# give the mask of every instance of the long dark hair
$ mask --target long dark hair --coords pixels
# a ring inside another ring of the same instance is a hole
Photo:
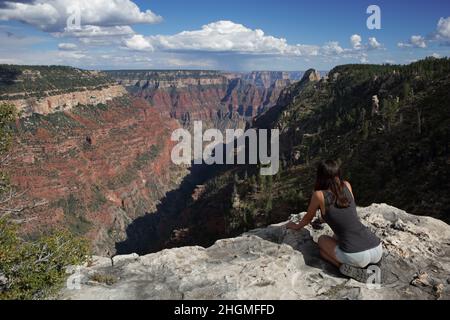
[[[329,190],[333,193],[336,207],[346,208],[350,206],[350,201],[344,191],[345,186],[344,182],[341,177],[341,170],[340,165],[337,161],[331,160],[327,160],[325,161],[321,161],[318,166],[317,173],[315,188],[315,191],[324,190]]]

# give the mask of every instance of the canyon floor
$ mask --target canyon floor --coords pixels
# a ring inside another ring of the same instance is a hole
[[[235,238],[220,240],[209,248],[195,247],[186,247],[171,249],[143,256],[135,254],[110,258],[95,257],[89,266],[70,267],[68,271],[72,273],[68,280],[69,286],[61,291],[59,298],[68,299],[256,299],[450,299],[450,227],[444,222],[428,217],[419,217],[385,204],[374,204],[365,208],[359,208],[361,220],[383,240],[384,256],[381,271],[382,284],[378,285],[367,285],[345,278],[332,266],[320,259],[316,242],[321,234],[331,234],[331,230],[325,226],[319,230],[308,227],[300,231],[286,231],[283,223],[252,231]],[[300,214],[290,217],[295,220],[301,218]]]

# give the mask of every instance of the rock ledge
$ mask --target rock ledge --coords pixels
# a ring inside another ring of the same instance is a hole
[[[415,216],[385,204],[374,204],[366,208],[359,208],[359,213],[364,223],[377,233],[383,241],[385,252],[383,268],[387,281],[379,286],[363,284],[341,277],[335,268],[319,258],[316,241],[321,234],[331,234],[331,230],[326,226],[319,231],[309,227],[299,232],[286,230],[283,223],[252,231],[236,238],[220,240],[209,248],[195,247],[186,247],[167,250],[144,256],[132,255],[110,258],[94,257],[91,266],[72,267],[67,287],[61,291],[61,298],[66,299],[450,299],[450,228],[446,223],[432,218]],[[291,217],[299,220],[302,214]]]

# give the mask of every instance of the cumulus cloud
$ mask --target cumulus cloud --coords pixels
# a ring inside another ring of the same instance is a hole
[[[77,50],[78,46],[76,44],[72,43],[61,43],[58,45],[58,49],[64,51],[72,51]]]
[[[180,53],[222,53],[246,55],[297,57],[329,57],[333,59],[339,56],[346,58],[353,58],[367,60],[366,51],[373,49],[378,49],[383,46],[374,38],[369,38],[368,44],[364,44],[360,35],[355,34],[350,37],[352,48],[344,48],[336,41],[329,41],[322,45],[296,44],[291,44],[285,39],[272,36],[259,29],[251,29],[243,25],[229,21],[218,21],[202,26],[199,30],[185,31],[172,35],[158,35],[145,37],[141,35],[133,35],[123,41],[123,46],[129,49],[139,51],[175,52]]]
[[[361,36],[357,34],[355,34],[351,36],[350,39],[351,44],[354,49],[359,49],[361,48],[361,44],[362,40]]]
[[[414,35],[412,36],[411,37],[410,42],[414,47],[425,48],[427,47],[427,45],[423,36],[418,35]]]
[[[374,37],[369,37],[368,39],[368,43],[366,44],[362,44],[363,40],[361,36],[357,34],[355,34],[350,37],[350,41],[352,48],[354,51],[363,50],[369,50],[378,49],[382,48],[382,44],[378,42],[376,38]],[[350,51],[346,49],[347,53]]]
[[[427,48],[430,43],[436,42],[442,45],[446,46],[450,45],[450,17],[445,18],[441,17],[438,21],[437,26],[435,31],[425,37],[421,35],[413,35],[408,41],[404,42],[399,42],[397,47],[406,48]]]
[[[414,35],[406,42],[400,42],[396,45],[401,48],[412,48],[410,47],[419,48],[425,48],[427,47],[426,40],[423,36],[418,35]]]
[[[448,18],[440,18],[438,22],[437,28],[437,32],[438,36],[446,40],[450,40],[450,17],[446,17]]]
[[[127,36],[132,35],[136,32],[129,26],[115,26],[103,27],[91,25],[82,25],[79,29],[65,28],[64,32],[59,32],[53,33],[54,36],[59,37],[74,37],[78,38],[101,37],[108,37]]]
[[[368,45],[370,49],[378,49],[382,47],[382,46],[377,40],[375,37],[369,37],[368,40]]]
[[[5,2],[3,8],[0,8],[0,20],[17,20],[37,27],[44,30],[49,26],[57,24],[59,18],[59,13],[55,7],[50,4],[46,3],[39,3],[31,4],[23,3]]]
[[[337,41],[332,41],[327,43],[322,47],[322,49],[324,54],[327,55],[337,55],[341,54],[345,52],[344,48],[341,47]]]
[[[128,48],[134,50],[140,51],[145,50],[153,51],[153,47],[148,40],[147,40],[141,35],[134,35],[130,38],[124,40],[124,46]]]
[[[130,0],[36,0],[34,1],[21,2],[13,1],[3,1],[3,5],[0,8],[0,20],[17,20],[34,26],[44,31],[53,32],[62,32],[67,25],[68,18],[76,12],[80,13],[81,22],[83,25],[102,26],[121,26],[135,24],[151,24],[161,22],[163,18],[150,11],[152,10],[141,11],[137,5]]]
[[[184,31],[174,35],[159,35],[146,37],[135,35],[124,41],[125,46],[130,49],[137,50],[151,50],[152,48],[164,51],[180,51],[187,52],[191,51],[214,52],[232,52],[244,54],[279,55],[308,56],[314,56],[319,54],[320,46],[297,44],[293,45],[289,44],[285,38],[277,38],[266,34],[260,29],[251,29],[231,21],[218,21],[202,26],[202,29],[191,31]]]

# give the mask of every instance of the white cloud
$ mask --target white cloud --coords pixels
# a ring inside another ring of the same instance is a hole
[[[357,34],[355,34],[350,37],[350,41],[353,48],[354,49],[359,49],[361,48],[361,44],[362,40],[361,36]]]
[[[116,43],[120,44],[121,38],[108,37],[104,38],[98,38],[86,37],[84,38],[78,38],[79,41],[83,44],[87,46],[108,46],[113,44]]]
[[[361,43],[363,42],[361,35],[355,34],[350,37],[350,41],[352,48],[354,51],[372,49],[380,49],[382,48],[382,44],[378,42],[376,38],[374,37],[369,37],[368,39],[368,43],[366,44]],[[348,54],[348,52],[350,50],[346,50]]]
[[[73,51],[77,49],[79,47],[76,44],[72,43],[61,43],[58,45],[58,49],[64,51]]]
[[[375,37],[369,37],[368,40],[368,45],[370,49],[378,49],[382,47],[382,46],[377,40]]]
[[[438,59],[442,57],[440,54],[434,53],[433,52],[432,57],[433,57]]]
[[[45,29],[51,25],[57,24],[60,18],[60,14],[56,8],[50,4],[41,2],[33,4],[20,3],[16,3],[8,1],[4,3],[6,7],[4,8],[0,8],[0,20],[17,20],[37,27],[41,29]]]
[[[298,44],[294,45],[288,44],[286,39],[282,38],[277,38],[266,34],[260,29],[251,29],[231,21],[218,21],[202,26],[201,30],[188,31],[184,31],[174,35],[162,35],[150,36],[146,38],[135,36],[125,41],[125,45],[131,49],[146,50],[153,48],[160,50],[173,51],[196,51],[219,52],[232,52],[246,54],[271,54],[278,55],[311,56],[318,55],[320,47],[318,46]]]
[[[417,35],[413,35],[408,42],[400,42],[398,43],[398,47],[403,48],[409,48],[413,47],[418,48],[425,48],[427,47],[426,40],[423,36]]]
[[[450,40],[450,17],[446,17],[448,18],[440,18],[438,22],[437,28],[437,32],[438,36],[446,40]]]
[[[289,54],[293,54],[299,56],[318,56],[320,53],[320,46],[316,45],[308,45],[296,44],[292,49],[294,50]]]
[[[399,42],[397,47],[406,48],[427,48],[430,43],[436,42],[442,45],[446,46],[450,46],[450,17],[445,18],[441,17],[437,24],[436,30],[432,33],[425,37],[420,35],[414,35],[406,42]]]
[[[133,35],[131,38],[124,40],[124,44],[127,48],[140,51],[145,50],[154,51],[153,47],[147,39],[146,39],[141,35]]]
[[[399,48],[406,48],[411,47],[413,46],[409,43],[405,42],[398,42],[397,45]]]
[[[123,41],[123,47],[138,51],[147,51],[202,54],[209,53],[228,53],[246,55],[297,57],[307,58],[312,57],[328,57],[332,59],[343,58],[368,60],[366,53],[369,49],[378,49],[383,46],[374,38],[369,38],[369,44],[363,44],[361,36],[356,34],[349,37],[353,48],[344,48],[336,41],[330,41],[323,45],[293,44],[288,43],[286,39],[267,35],[261,29],[251,29],[243,25],[229,21],[218,21],[202,26],[199,30],[185,31],[172,35],[158,35],[145,37],[141,35],[134,35]]]
[[[78,60],[82,59],[89,58],[84,52],[76,51],[60,51],[58,55],[60,58],[68,60]]]
[[[418,35],[414,35],[412,36],[411,37],[410,42],[414,47],[425,48],[427,47],[427,45],[423,36]]]
[[[342,54],[345,50],[338,44],[340,43],[336,41],[332,41],[327,43],[322,47],[322,50],[325,55],[337,55]]]
[[[79,29],[65,28],[63,32],[59,32],[53,33],[54,36],[59,37],[75,37],[79,38],[100,37],[105,37],[128,36],[134,34],[134,30],[129,26],[115,26],[103,27],[91,25],[84,25]]]
[[[19,3],[12,1],[4,1],[4,7],[0,7],[0,20],[17,20],[35,26],[44,31],[57,32],[63,31],[66,26],[67,19],[76,11],[74,9],[79,10],[82,25],[105,26],[121,26],[133,24],[151,24],[161,22],[162,18],[151,11],[152,10],[141,11],[137,5],[130,0],[37,0],[29,3]]]

